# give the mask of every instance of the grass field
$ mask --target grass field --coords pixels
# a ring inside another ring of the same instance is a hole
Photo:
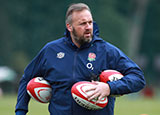
[[[139,99],[129,97],[127,96],[123,96],[118,98],[117,98],[115,110],[115,115],[160,115],[160,99],[151,99],[137,98]],[[6,96],[0,97],[0,115],[13,115],[16,113],[14,113],[16,101],[16,96],[14,95],[8,95]],[[37,102],[33,100],[31,100],[29,106],[29,113],[26,115],[49,115],[48,110],[47,104],[42,104]]]

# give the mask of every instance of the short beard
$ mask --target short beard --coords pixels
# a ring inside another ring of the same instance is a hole
[[[73,33],[72,31],[73,39],[80,45],[86,44],[91,42],[92,38],[92,34],[90,38],[84,38],[83,36],[79,37],[78,38],[77,33],[73,27]]]

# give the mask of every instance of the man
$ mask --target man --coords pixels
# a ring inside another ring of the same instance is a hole
[[[93,19],[89,8],[86,4],[80,3],[70,5],[66,14],[66,31],[65,36],[57,40],[51,42],[46,45],[25,69],[24,74],[20,82],[17,101],[16,110],[16,115],[25,115],[28,110],[28,105],[30,98],[26,91],[26,86],[29,81],[34,77],[41,76],[45,79],[51,84],[52,90],[52,97],[50,101],[49,107],[49,111],[51,115],[114,115],[114,106],[115,98],[109,95],[122,95],[139,91],[145,86],[145,82],[143,74],[139,67],[132,61],[123,53],[119,49],[98,37],[99,36],[98,29],[95,23],[93,23]],[[71,95],[71,88],[77,81],[91,81],[95,83],[95,87],[87,90],[93,90],[92,94],[88,95],[89,101],[97,96],[99,101],[102,98],[108,96],[109,101],[108,105],[104,108],[100,110],[88,110],[78,105],[73,99]],[[94,81],[93,76],[99,74],[102,70],[112,69],[121,72],[124,76],[121,80],[105,83]],[[89,58],[91,54],[93,57]]]

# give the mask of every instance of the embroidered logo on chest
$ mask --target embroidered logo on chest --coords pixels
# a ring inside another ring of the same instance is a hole
[[[96,57],[96,54],[94,53],[89,53],[88,56],[88,60],[91,61],[95,61]]]
[[[58,53],[57,54],[57,58],[61,59],[64,58],[65,54],[66,53],[60,52]]]

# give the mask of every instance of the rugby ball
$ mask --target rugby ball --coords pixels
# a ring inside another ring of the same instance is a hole
[[[102,72],[101,73],[99,76],[99,80],[100,82],[104,82],[107,83],[108,81],[113,82],[111,81],[116,81],[122,78],[123,77],[124,77],[121,73],[115,70],[105,70]]]
[[[121,73],[115,70],[104,70],[99,76],[99,81],[102,82],[106,82],[104,83],[116,81],[122,79],[120,78],[124,77]],[[118,97],[123,95],[110,95],[113,97]]]
[[[27,87],[27,91],[30,96],[35,100],[42,103],[48,103],[50,101],[51,95],[52,90],[50,85],[46,80],[41,77],[36,77],[32,79],[28,82]]]
[[[76,104],[78,104],[83,107],[90,110],[96,110],[104,108],[107,104],[108,102],[108,98],[106,97],[101,99],[99,103],[96,103],[97,99],[88,100],[87,98],[87,94],[90,93],[91,93],[91,91],[87,92],[85,91],[90,87],[94,87],[92,86],[96,85],[90,82],[85,81],[81,81],[76,83],[72,86],[71,91],[73,99],[78,103]]]

